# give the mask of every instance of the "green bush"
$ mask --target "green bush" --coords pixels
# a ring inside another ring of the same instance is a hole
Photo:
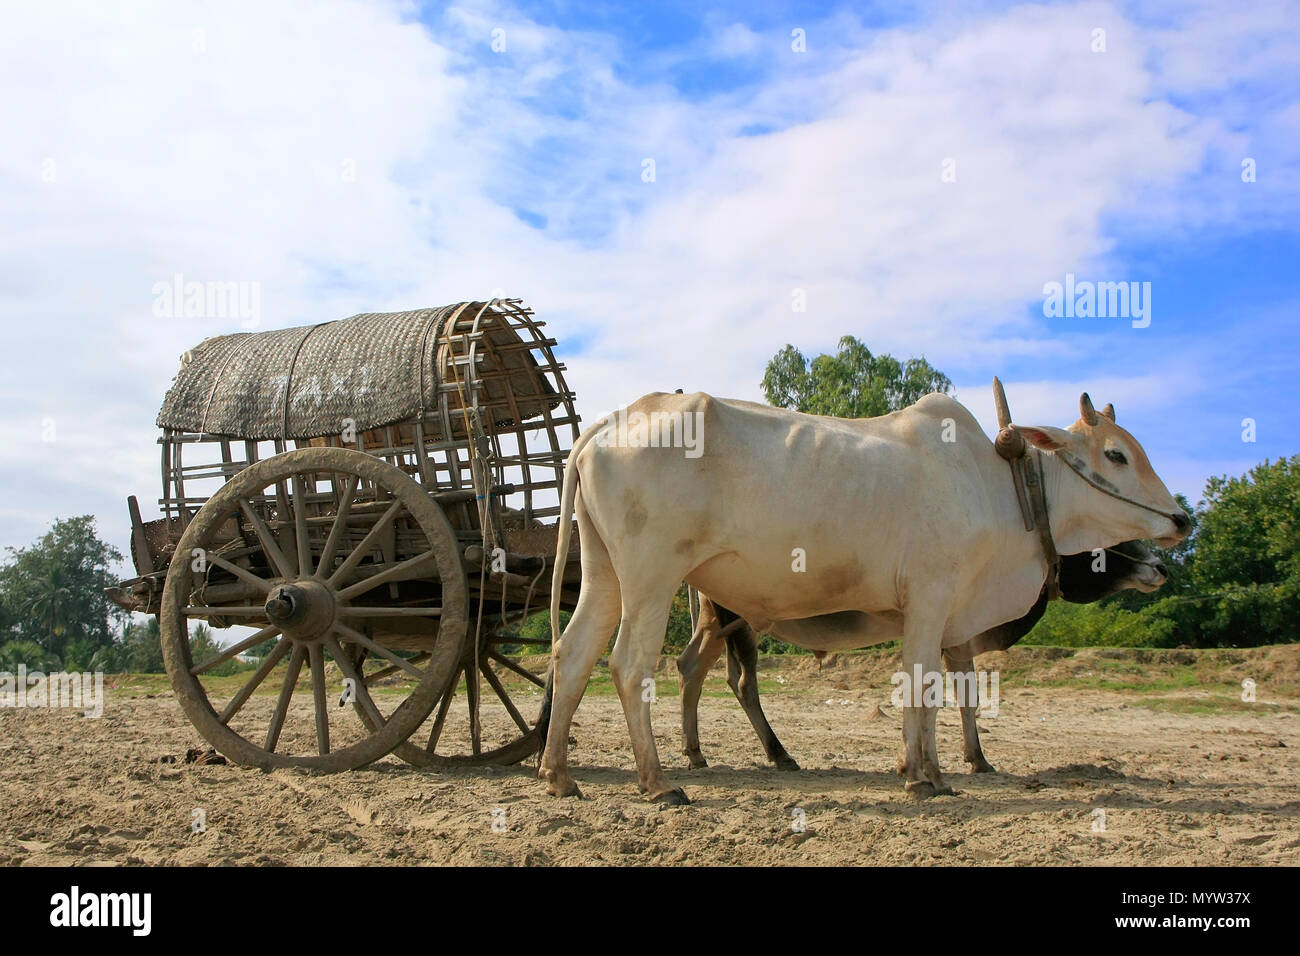
[[[15,673],[21,665],[28,671],[38,670],[47,673],[62,670],[62,663],[59,658],[43,648],[34,641],[22,640],[11,640],[0,646],[0,672]]]
[[[1097,646],[1124,647],[1171,647],[1179,644],[1175,623],[1159,614],[1155,606],[1135,612],[1127,610],[1112,601],[1093,605],[1081,605],[1058,601],[1050,604],[1042,619],[1023,640],[1024,644],[1074,647]]]
[[[663,653],[677,653],[689,643],[692,633],[689,611],[686,596],[686,588],[684,584],[674,596],[671,605]],[[532,615],[526,619],[520,628],[520,636],[531,639],[552,640],[549,609]],[[561,631],[565,628],[571,618],[571,612],[560,610]],[[534,653],[541,649],[534,645],[526,646],[527,651]]]
[[[205,624],[197,623],[191,631],[190,635],[191,657],[195,663],[206,661],[222,652],[224,644],[216,639],[211,629]],[[254,669],[257,665],[239,660],[236,656],[204,672],[214,676],[225,676],[247,670]]]

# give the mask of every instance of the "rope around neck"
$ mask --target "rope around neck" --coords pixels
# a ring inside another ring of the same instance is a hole
[[[1167,519],[1172,519],[1171,515],[1160,510],[1127,497],[1120,493],[1114,485],[1091,470],[1085,475],[1085,467],[1082,461],[1070,453],[1058,450],[1054,454],[1058,457],[1074,472],[1083,480],[1092,487],[1112,497],[1129,504],[1161,516]]]

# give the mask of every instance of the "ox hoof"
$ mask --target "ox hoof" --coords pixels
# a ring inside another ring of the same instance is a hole
[[[675,788],[659,794],[651,798],[651,802],[658,803],[670,806],[683,806],[690,805],[691,802],[682,788]]]
[[[934,797],[937,793],[936,787],[928,781],[910,781],[905,784],[905,789],[908,796],[915,801],[921,801]]]
[[[913,801],[921,801],[938,796],[955,796],[953,789],[948,785],[937,786],[926,779],[922,781],[910,781],[906,783],[905,788],[908,795]]]
[[[707,768],[708,764],[706,759],[703,755],[698,753],[694,754],[687,752],[685,756],[688,756],[690,769],[698,769]]]
[[[798,771],[801,769],[795,760],[787,755],[784,755],[775,759],[774,762],[776,769],[784,771]]]
[[[996,773],[995,768],[982,757],[977,760],[969,761],[972,773]]]
[[[584,799],[575,781],[570,776],[557,774],[553,771],[539,771],[539,777],[545,781],[547,794],[554,797],[573,797],[579,799]]]

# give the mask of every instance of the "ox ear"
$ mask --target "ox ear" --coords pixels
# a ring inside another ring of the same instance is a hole
[[[1056,451],[1072,444],[1075,437],[1072,433],[1066,430],[1050,426],[1033,426],[1015,425],[1016,429],[1020,432],[1029,443],[1044,451]]]

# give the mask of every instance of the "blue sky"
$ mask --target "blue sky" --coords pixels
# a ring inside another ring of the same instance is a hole
[[[1114,404],[1171,488],[1197,499],[1206,478],[1300,451],[1295,408],[1300,204],[1300,13],[1295,3],[825,4],[700,4],[322,2],[302,11],[238,0],[224,5],[160,3],[127,22],[99,3],[28,5],[11,12],[0,46],[0,79],[25,93],[0,104],[0,317],[7,335],[0,406],[0,544],[27,544],[57,516],[95,512],[107,536],[126,547],[125,495],[157,495],[154,416],[181,353],[205,337],[240,329],[238,316],[157,317],[152,287],[179,273],[192,280],[257,282],[263,329],[505,293],[521,296],[549,322],[588,420],[649,390],[683,388],[756,399],[764,361],[788,341],[811,356],[851,333],[877,351],[926,356],[957,383],[959,397],[991,429],[990,377],[1003,377],[1016,419],[1064,426],[1076,416],[1079,390]],[[1151,283],[1152,320],[1045,317],[1042,288],[1070,273],[1085,281]],[[1257,421],[1257,441],[1242,442],[1242,419]],[[1255,161],[1255,182],[1242,181],[1244,159]]]

